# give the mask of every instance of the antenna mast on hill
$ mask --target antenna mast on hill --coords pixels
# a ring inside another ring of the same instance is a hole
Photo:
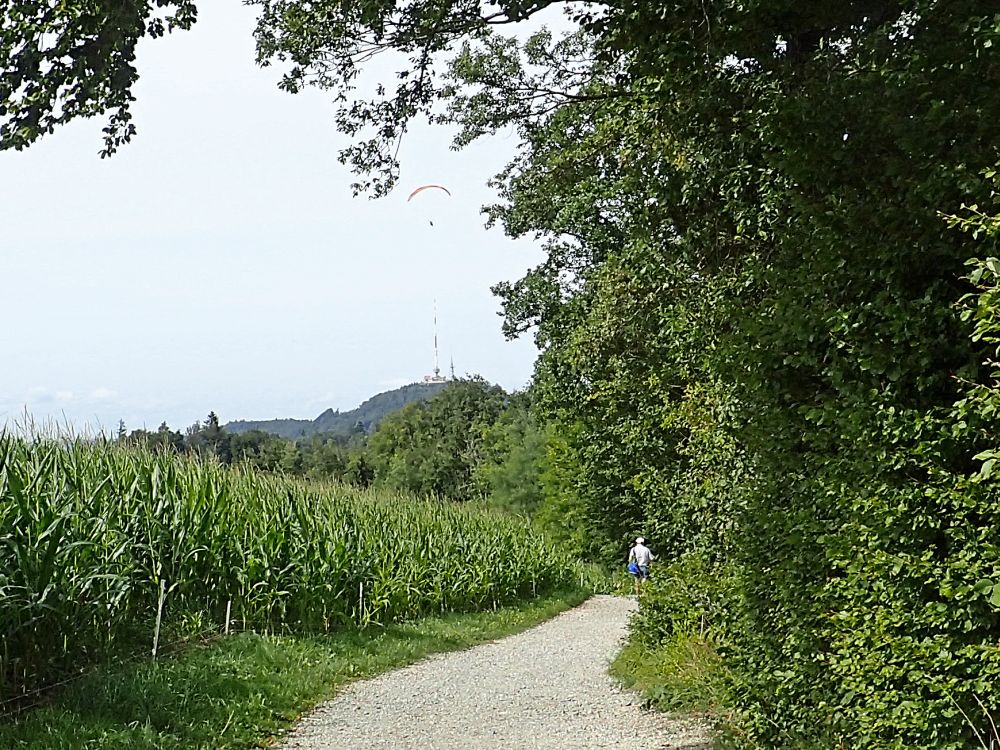
[[[433,319],[434,325],[434,366],[433,375],[424,376],[424,383],[443,383],[447,382],[447,378],[440,376],[437,330],[436,299],[434,301],[434,315]]]
[[[434,329],[434,374],[435,378],[439,377],[440,370],[439,367],[439,355],[438,351],[437,328],[436,301],[434,299],[434,311],[433,315]]]

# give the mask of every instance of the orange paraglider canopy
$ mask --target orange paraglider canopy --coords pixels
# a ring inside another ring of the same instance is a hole
[[[409,195],[407,200],[410,200],[419,193],[425,190],[431,189],[433,188],[442,190],[450,196],[452,195],[449,190],[443,186],[434,184],[429,184],[417,188]]]

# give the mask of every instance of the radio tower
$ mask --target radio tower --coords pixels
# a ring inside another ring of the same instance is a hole
[[[434,302],[434,315],[433,319],[434,325],[434,366],[433,375],[424,376],[424,383],[443,383],[447,382],[447,378],[440,376],[437,330],[436,299]]]

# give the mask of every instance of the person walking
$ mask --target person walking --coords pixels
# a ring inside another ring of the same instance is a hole
[[[645,546],[645,542],[644,538],[640,536],[635,539],[635,543],[630,550],[628,560],[628,567],[629,571],[635,577],[636,595],[638,596],[641,592],[641,586],[643,582],[649,578],[650,568],[650,563],[654,557],[649,548]]]

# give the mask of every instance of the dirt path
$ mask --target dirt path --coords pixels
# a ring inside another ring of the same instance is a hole
[[[617,687],[605,671],[625,634],[626,622],[635,602],[617,597],[599,596],[541,625],[517,635],[466,650],[432,657],[409,667],[349,686],[335,699],[317,708],[279,746],[284,750],[380,749],[463,750],[636,749],[708,750],[707,730],[696,722],[671,720],[640,707],[638,697]]]

